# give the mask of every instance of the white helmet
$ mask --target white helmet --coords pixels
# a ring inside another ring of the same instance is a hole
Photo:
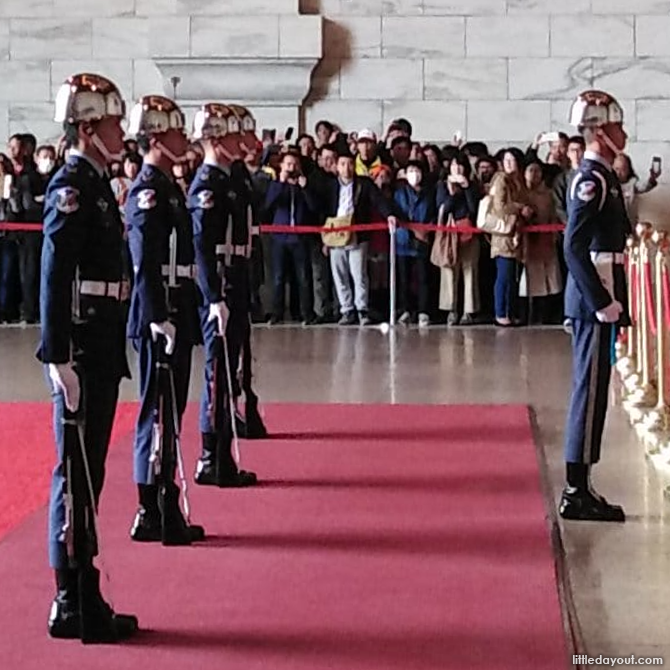
[[[569,119],[570,125],[578,128],[587,127],[600,127],[610,123],[623,123],[623,111],[619,103],[608,93],[596,90],[589,90],[581,93],[573,103],[571,107]]]
[[[138,103],[131,110],[129,122],[128,133],[135,136],[148,136],[164,133],[171,129],[180,130],[185,130],[185,117],[178,105],[170,99],[159,95],[143,96]]]
[[[65,122],[72,123],[91,121],[98,121],[106,117],[118,117],[123,118],[125,114],[125,104],[117,86],[108,79],[100,75],[83,73],[70,76],[61,86],[56,96],[54,121],[61,123]]]
[[[207,103],[198,110],[195,115],[193,125],[193,139],[196,140],[225,137],[229,131],[229,121],[233,116],[232,110],[226,105],[219,103]]]

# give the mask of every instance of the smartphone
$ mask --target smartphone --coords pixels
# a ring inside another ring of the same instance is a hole
[[[276,144],[276,133],[277,133],[276,129],[268,129],[266,128],[262,130],[262,141],[263,145],[272,144]]]
[[[660,156],[654,156],[652,160],[651,170],[654,175],[660,175],[662,170],[662,160]]]
[[[292,127],[288,127],[285,134],[284,139],[284,141],[290,141],[292,137],[294,132],[294,128]]]
[[[454,143],[455,144],[459,144],[461,143],[463,139],[463,135],[462,131],[458,130],[454,133],[453,139]]]
[[[13,180],[12,175],[7,175],[4,177],[3,188],[3,199],[9,199],[11,196],[11,191]]]

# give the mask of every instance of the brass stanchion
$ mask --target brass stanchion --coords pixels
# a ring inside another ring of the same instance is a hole
[[[664,293],[668,269],[667,264],[667,258],[670,248],[670,240],[667,233],[663,231],[656,231],[653,235],[653,240],[657,248],[655,262],[655,300],[657,332],[656,341],[656,375],[657,401],[653,411],[649,413],[644,425],[644,440],[649,453],[659,453],[662,444],[667,443],[668,439],[669,416],[666,401],[667,384],[666,373],[666,366],[668,338],[666,328],[667,315]]]
[[[636,230],[640,240],[638,283],[639,298],[638,300],[639,318],[637,345],[637,373],[633,375],[626,381],[625,386],[629,393],[624,403],[624,407],[628,410],[632,423],[638,423],[643,420],[644,411],[635,411],[652,408],[656,402],[656,395],[652,386],[650,353],[651,333],[651,326],[648,316],[648,309],[653,306],[649,302],[649,297],[646,290],[646,271],[650,262],[652,228],[650,224],[646,223],[637,225]]]
[[[619,358],[616,364],[616,369],[623,381],[630,377],[636,369],[637,365],[637,323],[638,317],[636,312],[637,308],[637,293],[633,277],[637,271],[639,250],[633,237],[628,237],[626,248],[627,264],[626,271],[628,302],[631,318],[631,325],[627,328],[626,335],[627,339],[625,344],[617,341],[616,352]]]

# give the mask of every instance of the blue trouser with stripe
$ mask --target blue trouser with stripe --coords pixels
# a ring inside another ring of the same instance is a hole
[[[566,424],[564,449],[566,463],[596,464],[600,458],[601,443],[607,409],[608,395],[612,361],[611,355],[612,339],[614,326],[576,319],[572,319],[573,378],[571,396]]]
[[[131,340],[138,355],[140,402],[140,409],[137,420],[134,447],[134,483],[147,485],[153,483],[150,473],[150,461],[153,435],[154,415],[157,400],[156,377],[156,344],[149,338],[139,338]],[[191,373],[192,343],[181,341],[177,335],[175,349],[169,359],[174,377],[178,424],[181,428],[181,420],[186,407]],[[172,479],[175,473],[165,473],[168,479]]]

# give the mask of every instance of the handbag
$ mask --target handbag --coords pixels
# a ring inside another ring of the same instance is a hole
[[[489,233],[499,235],[514,235],[517,223],[517,216],[514,214],[508,214],[503,217],[499,217],[491,212],[492,201],[491,196],[487,195],[480,202],[477,218],[477,228]]]
[[[321,236],[324,245],[330,248],[340,248],[345,247],[351,243],[352,235],[351,231],[344,230],[332,232],[323,232]],[[323,226],[324,230],[336,228],[342,228],[351,227],[353,220],[353,214],[343,216],[327,218]]]
[[[355,243],[355,234],[350,231],[343,230],[334,232],[323,232],[321,236],[324,245],[330,248],[340,248],[348,246]],[[323,228],[325,230],[336,228],[343,228],[350,227],[353,223],[354,213],[346,215],[326,218]],[[354,196],[354,211],[360,199],[362,187],[360,181],[356,181]]]
[[[444,231],[440,230],[436,232],[430,256],[430,260],[432,264],[442,268],[454,268],[458,265],[459,255],[459,238],[458,233],[452,232],[448,232],[447,228],[456,226],[452,213],[448,215],[446,225],[444,222],[444,205],[441,205],[439,211],[437,225],[446,229]]]

